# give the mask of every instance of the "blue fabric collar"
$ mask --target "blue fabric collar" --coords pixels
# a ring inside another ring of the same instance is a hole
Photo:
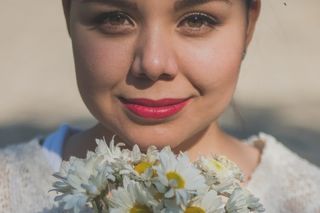
[[[58,156],[62,156],[64,142],[71,136],[82,131],[82,130],[72,127],[67,124],[61,124],[58,129],[50,134],[46,137],[43,144],[43,148],[47,149],[48,151],[56,153]]]

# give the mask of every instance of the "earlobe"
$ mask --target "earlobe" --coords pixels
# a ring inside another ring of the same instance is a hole
[[[248,46],[252,39],[255,29],[256,23],[260,14],[261,6],[261,1],[259,0],[253,0],[251,6],[250,4],[250,8],[248,10],[248,25],[247,30],[246,43],[246,47]]]
[[[69,34],[70,36],[70,17],[71,1],[73,0],[62,0],[63,8],[66,22],[67,28]]]

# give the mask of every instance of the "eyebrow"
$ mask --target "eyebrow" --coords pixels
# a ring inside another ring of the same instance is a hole
[[[124,0],[80,0],[82,4],[83,3],[98,3],[110,5],[118,7],[125,8],[133,10],[136,10],[138,8],[136,3],[132,2],[134,1]]]
[[[223,2],[229,5],[232,4],[231,0],[177,0],[174,5],[175,10],[179,10],[190,7],[203,4],[210,2]]]
[[[118,7],[126,8],[134,10],[135,8],[135,11],[138,7],[136,3],[132,1],[128,0],[79,0],[83,3],[99,3],[117,6]],[[231,4],[232,4],[231,0],[177,0],[174,4],[174,8],[176,11],[179,10],[190,7],[203,4],[210,2],[223,2],[230,5]]]

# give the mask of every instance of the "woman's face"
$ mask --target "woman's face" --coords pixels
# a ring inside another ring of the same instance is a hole
[[[82,97],[89,110],[109,133],[117,134],[123,139],[133,144],[138,144],[143,148],[151,144],[161,147],[170,144],[173,148],[201,136],[213,124],[228,105],[234,92],[244,51],[251,37],[255,20],[255,15],[248,16],[244,1],[236,0],[73,0],[69,11],[65,0],[65,8],[71,37],[73,45],[78,86]],[[252,14],[257,13],[258,9],[252,8]]]

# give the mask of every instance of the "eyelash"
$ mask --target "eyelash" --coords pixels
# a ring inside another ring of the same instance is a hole
[[[132,31],[135,26],[135,22],[127,13],[120,11],[114,11],[110,12],[103,13],[95,17],[93,21],[97,27],[103,29],[106,33],[113,34],[123,34]],[[192,35],[195,34],[203,33],[201,30],[205,27],[210,28],[205,30],[207,32],[213,29],[221,24],[219,19],[213,16],[206,13],[200,12],[191,12],[193,13],[188,13],[182,17],[178,24],[179,31]],[[185,24],[190,25],[191,21],[195,21],[193,24],[196,24],[193,26],[185,26]],[[195,23],[195,22],[200,21],[200,23]],[[108,24],[110,26],[103,26]],[[113,20],[116,23],[112,23]]]
[[[129,15],[124,12],[120,11],[114,11],[110,12],[102,13],[94,18],[93,23],[100,29],[104,32],[110,34],[123,34],[127,33],[133,29],[131,28],[135,27],[135,22],[131,19]],[[114,23],[111,22],[114,21]],[[108,25],[110,26],[105,26]]]
[[[208,23],[205,25],[211,26],[215,26],[221,23],[219,21],[216,17],[214,17],[205,13],[199,12],[192,12],[194,13],[189,13],[182,18],[182,20],[179,25],[185,21],[187,21],[187,19],[194,18],[198,18],[198,20],[206,21]]]
[[[209,32],[214,29],[221,24],[220,20],[213,16],[206,13],[200,12],[192,12],[194,13],[189,13],[185,15],[179,23],[178,26],[180,31],[185,34],[189,36],[192,36],[203,35]],[[196,21],[191,24],[195,24],[196,25],[190,27],[190,22],[187,21]],[[189,26],[182,26],[186,24],[189,25]],[[197,22],[199,22],[198,23],[194,23]]]

